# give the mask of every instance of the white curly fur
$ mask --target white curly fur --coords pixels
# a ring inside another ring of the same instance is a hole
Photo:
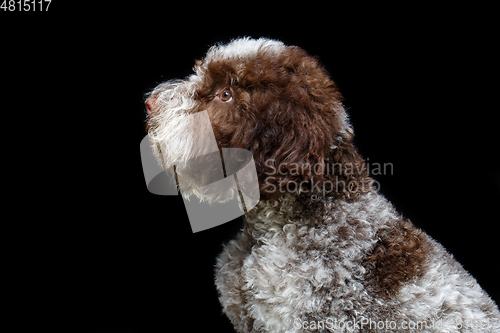
[[[286,47],[283,43],[279,41],[263,38],[253,39],[246,37],[237,39],[226,45],[220,44],[214,46],[210,48],[205,57],[205,62],[226,60],[230,58],[237,58],[242,59],[254,57],[259,52],[263,51],[276,54],[282,51]]]
[[[184,168],[188,166],[188,162],[194,157],[203,155],[218,150],[216,143],[209,140],[213,135],[213,129],[209,126],[200,126],[196,122],[196,116],[188,112],[196,108],[196,103],[193,97],[197,87],[195,80],[185,81],[174,80],[166,82],[159,86],[152,92],[151,96],[157,98],[156,103],[160,111],[155,118],[151,119],[151,128],[148,133],[151,141],[154,154],[160,164],[163,168],[167,169],[174,165],[180,168]],[[201,137],[209,139],[202,142],[194,140]]]
[[[226,245],[216,264],[216,284],[224,310],[239,332],[309,332],[302,323],[309,327],[314,324],[326,326],[310,331],[363,332],[362,328],[369,328],[368,324],[361,326],[362,320],[384,325],[383,329],[370,331],[396,332],[498,332],[500,314],[496,306],[475,281],[439,244],[429,238],[432,250],[428,260],[428,269],[424,276],[407,284],[392,298],[388,300],[375,297],[364,285],[365,269],[361,263],[363,258],[376,243],[375,235],[379,229],[397,221],[400,217],[389,202],[378,193],[369,192],[353,203],[329,200],[324,203],[326,215],[320,216],[313,214],[306,219],[294,220],[294,197],[288,196],[279,203],[261,203],[259,216],[247,217],[246,227],[237,238]],[[339,236],[338,231],[342,226],[352,235]],[[421,325],[416,329],[402,329],[408,325]],[[400,329],[388,329],[394,323]],[[421,329],[424,322],[428,330]],[[488,325],[489,329],[481,326]]]

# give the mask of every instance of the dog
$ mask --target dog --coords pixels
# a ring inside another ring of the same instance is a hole
[[[246,212],[244,227],[235,239],[225,245],[215,264],[215,283],[223,310],[238,332],[499,332],[500,313],[497,306],[472,277],[442,246],[398,213],[390,202],[378,193],[360,155],[352,144],[354,132],[342,103],[342,95],[318,60],[300,48],[269,39],[239,38],[228,43],[212,46],[204,58],[195,62],[194,73],[184,80],[169,81],[159,85],[147,95],[148,131],[155,156],[164,168],[185,168],[179,174],[190,179],[191,191],[184,192],[206,201],[225,200],[236,193],[211,195],[195,189],[200,186],[193,171],[187,171],[190,159],[211,151],[203,142],[193,142],[192,131],[208,131],[185,119],[188,115],[207,110],[218,147],[244,148],[252,153],[258,177],[260,200],[256,207]]]

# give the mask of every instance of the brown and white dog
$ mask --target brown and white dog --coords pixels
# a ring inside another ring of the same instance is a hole
[[[186,166],[191,158],[204,153],[204,142],[193,142],[193,131],[205,131],[186,120],[187,116],[207,110],[218,147],[245,148],[252,152],[256,166],[261,200],[257,206],[246,214],[244,227],[236,239],[227,244],[217,260],[215,281],[223,309],[238,332],[309,332],[314,331],[357,332],[499,332],[499,309],[477,283],[444,248],[395,211],[391,203],[376,191],[360,156],[352,144],[353,131],[341,102],[342,96],[318,61],[303,50],[274,40],[241,38],[228,44],[211,47],[203,60],[196,62],[193,75],[182,81],[171,81],[161,84],[152,91],[147,100],[149,134],[155,155],[163,167]],[[215,198],[194,190],[190,192],[209,202]]]

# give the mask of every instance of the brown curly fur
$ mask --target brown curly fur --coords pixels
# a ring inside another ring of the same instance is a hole
[[[417,228],[409,221],[402,218],[395,223],[385,225],[379,229],[376,236],[378,240],[377,243],[363,264],[367,270],[366,281],[368,281],[368,288],[382,297],[389,297],[395,294],[402,285],[420,276],[425,272],[426,258],[428,257],[430,249],[430,243],[427,235]]]

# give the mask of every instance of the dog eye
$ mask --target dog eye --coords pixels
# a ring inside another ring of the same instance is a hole
[[[228,102],[232,100],[232,96],[230,92],[228,91],[224,91],[221,95],[220,99],[224,102]]]

